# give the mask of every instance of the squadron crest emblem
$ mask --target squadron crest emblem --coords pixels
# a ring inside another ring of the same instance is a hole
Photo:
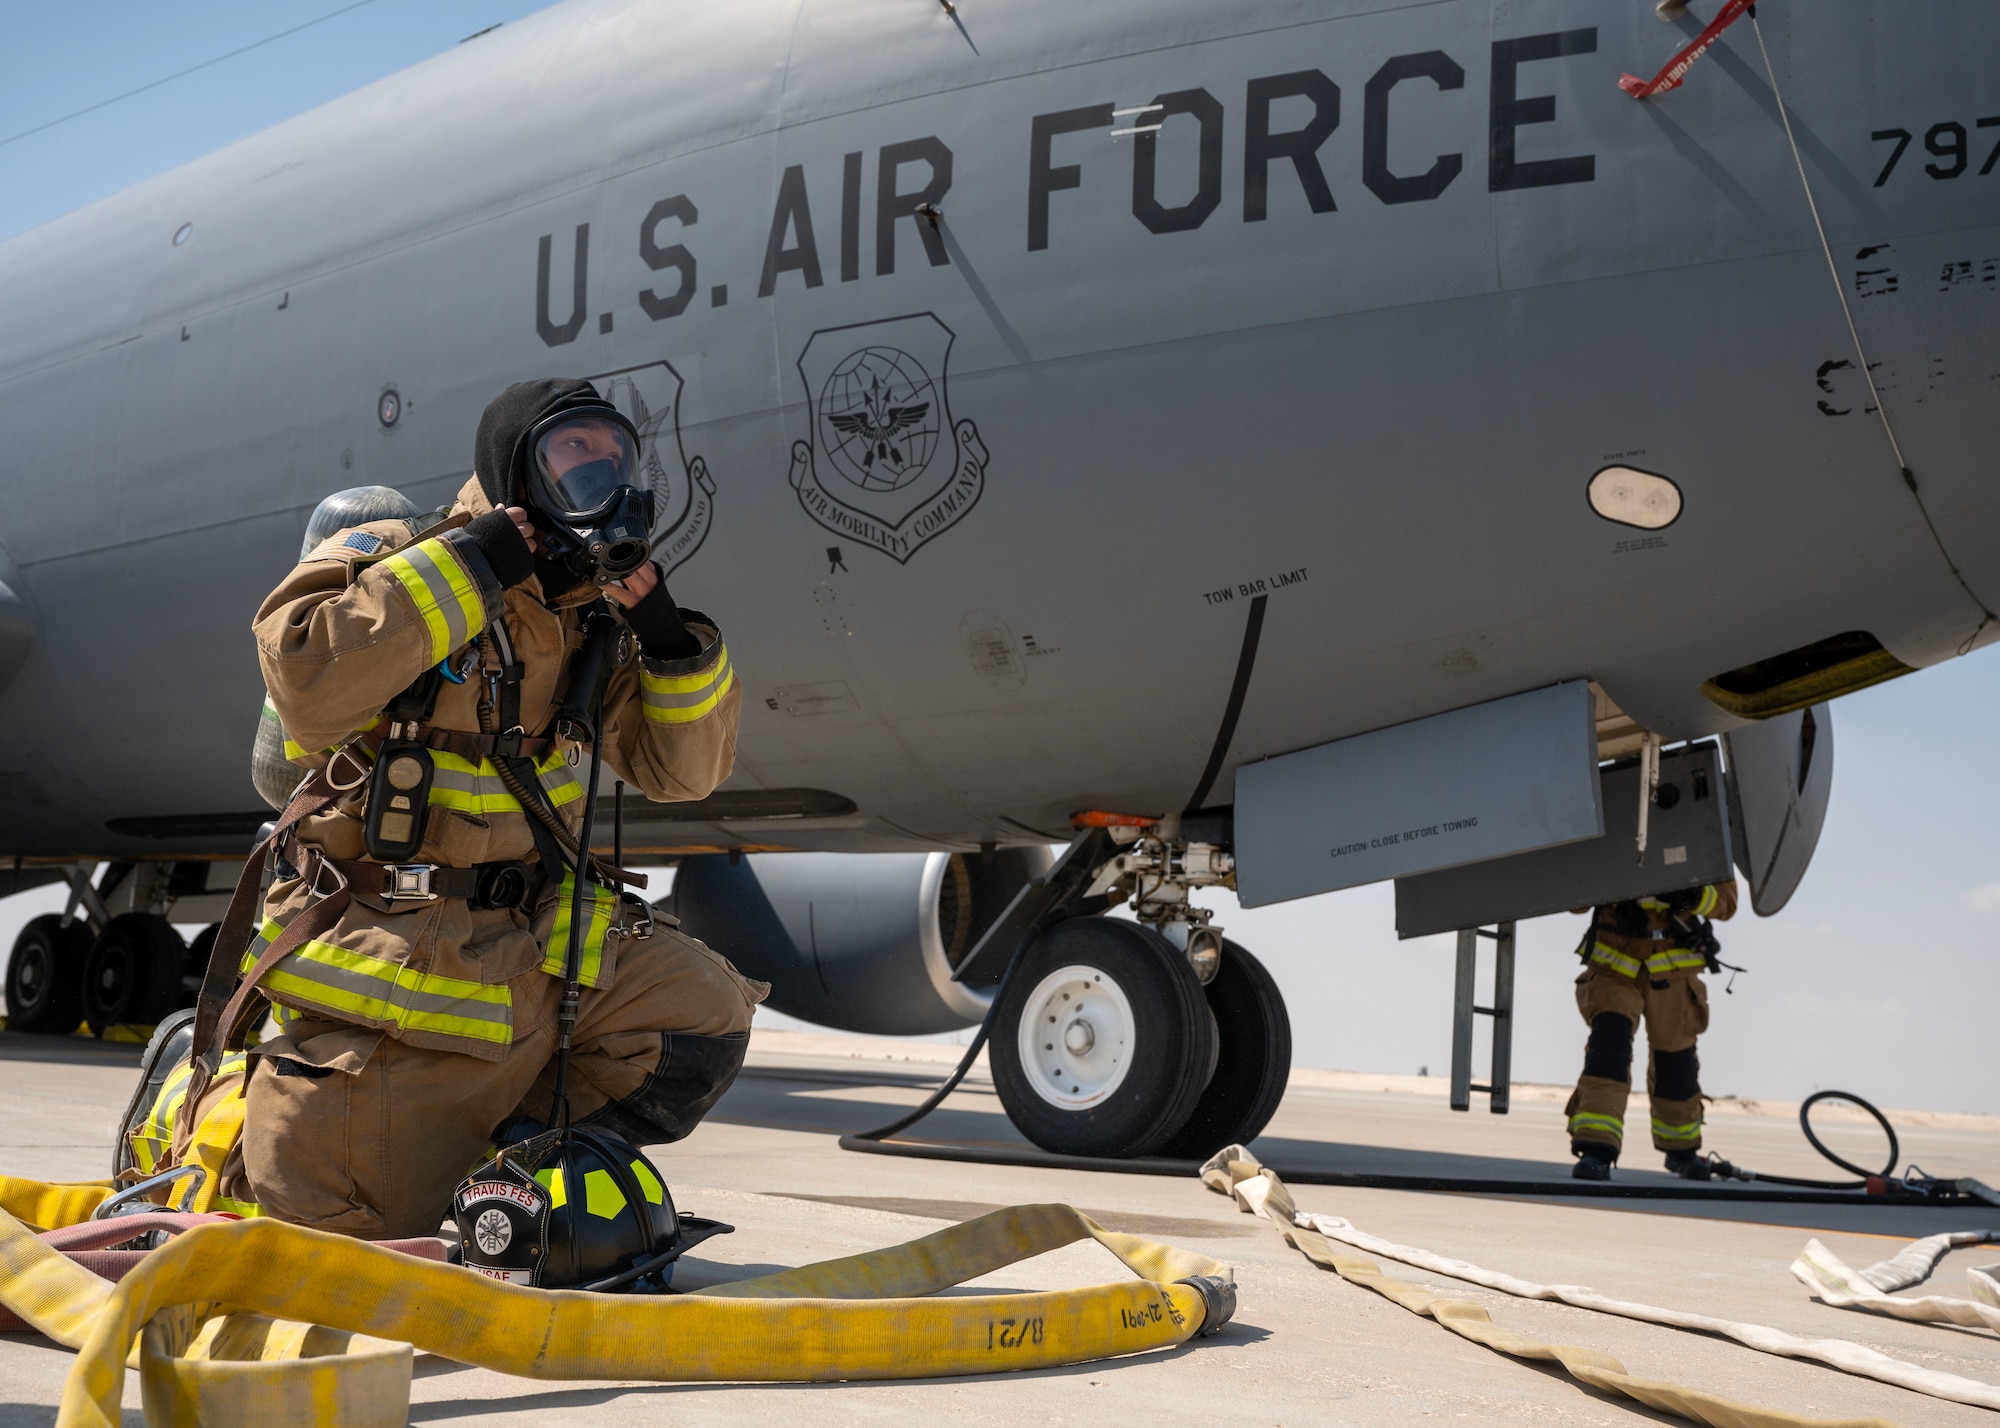
[[[905,563],[923,545],[958,522],[979,500],[989,457],[972,420],[953,421],[948,402],[945,370],[955,334],[930,312],[815,332],[799,355],[798,366],[808,400],[811,439],[793,443],[790,482],[806,512],[820,525]]]
[[[704,541],[712,522],[715,485],[702,456],[686,459],[678,419],[683,380],[669,363],[662,361],[589,377],[603,397],[634,422],[641,439],[643,473],[657,503],[653,554],[667,577],[694,555]]]

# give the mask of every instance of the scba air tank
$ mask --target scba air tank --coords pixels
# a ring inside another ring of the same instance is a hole
[[[405,520],[414,532],[427,521],[427,515],[399,491],[384,486],[363,486],[332,493],[320,502],[307,522],[299,554],[300,561],[325,540],[340,531],[373,522],[391,519]],[[267,696],[262,705],[252,752],[252,780],[258,794],[274,809],[282,810],[308,772],[285,756],[286,735],[277,713]]]

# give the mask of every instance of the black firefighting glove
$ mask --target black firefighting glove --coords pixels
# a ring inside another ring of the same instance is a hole
[[[655,660],[675,660],[689,658],[700,654],[702,647],[699,637],[688,629],[662,578],[649,593],[637,603],[622,611],[626,622],[638,638],[643,656]]]
[[[534,555],[512,518],[505,509],[496,509],[471,520],[463,530],[471,538],[504,590],[518,585],[535,573]]]

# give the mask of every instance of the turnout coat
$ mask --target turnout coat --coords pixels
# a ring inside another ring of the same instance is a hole
[[[336,749],[381,727],[389,703],[427,671],[443,663],[449,671],[425,728],[478,736],[495,727],[496,621],[502,621],[520,671],[518,724],[527,736],[547,735],[593,586],[547,592],[539,574],[505,587],[465,524],[494,510],[475,477],[461,491],[449,522],[417,539],[403,521],[380,521],[337,533],[308,554],[261,605],[253,626],[269,700],[285,732],[287,757],[308,767],[325,767]],[[277,963],[259,984],[280,1009],[371,1027],[409,1043],[498,1060],[513,1039],[510,980],[537,966],[561,976],[571,900],[540,868],[528,814],[503,782],[492,758],[465,742],[438,749],[423,841],[412,862],[461,869],[503,860],[530,864],[528,900],[519,908],[474,909],[462,898],[396,902],[361,886],[335,926]],[[741,693],[719,630],[699,611],[678,612],[700,651],[672,660],[640,652],[612,675],[604,706],[603,757],[611,772],[655,802],[705,798],[732,770]],[[300,838],[338,860],[362,860],[368,781],[361,779],[324,812],[301,823]],[[542,794],[575,836],[583,819],[585,746],[539,748],[532,760]],[[616,974],[616,939],[606,939],[618,899],[609,889],[590,889],[583,984],[609,988]],[[267,895],[263,929],[243,957],[246,970],[313,896],[297,877],[280,876]],[[343,755],[334,768],[345,784],[368,759]]]

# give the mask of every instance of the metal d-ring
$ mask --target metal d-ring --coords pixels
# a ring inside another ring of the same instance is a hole
[[[208,1177],[208,1168],[198,1165],[185,1165],[151,1176],[107,1198],[92,1213],[91,1220],[102,1220],[120,1216],[150,1213],[186,1212]],[[129,1205],[150,1190],[189,1176],[195,1177],[178,1206],[145,1203],[130,1209],[121,1208]]]
[[[368,780],[372,771],[372,765],[364,765],[351,753],[352,745],[343,745],[330,757],[326,769],[326,774],[328,785],[338,792],[347,792],[360,787]],[[360,769],[359,775],[353,782],[343,783],[336,780],[331,771],[335,762],[345,756]]]

